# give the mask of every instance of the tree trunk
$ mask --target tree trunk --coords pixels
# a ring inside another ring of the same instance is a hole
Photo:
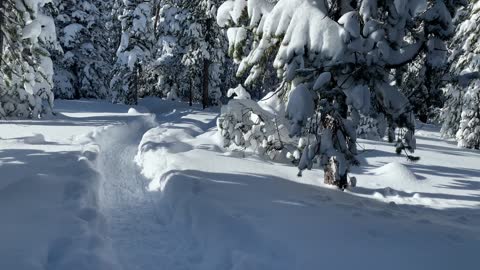
[[[190,76],[189,92],[189,105],[190,107],[193,106],[193,85],[191,77]]]
[[[0,0],[0,67],[2,66],[3,58],[3,43],[4,39],[3,32],[2,28],[4,24],[4,0]]]
[[[76,61],[73,66],[73,71],[75,72],[74,74],[75,78],[74,87],[74,99],[78,100],[82,98],[80,89],[81,83],[78,78],[79,78],[81,73],[79,71],[78,66]]]
[[[128,88],[127,93],[125,93],[125,99],[124,101],[126,105],[137,105],[138,103],[138,92],[140,81],[141,68],[140,64],[136,63],[134,69],[127,74],[127,77],[129,77]]]
[[[203,96],[202,100],[203,108],[204,110],[209,104],[209,74],[210,60],[206,58],[204,58],[203,77]],[[210,18],[209,17],[206,21],[206,33],[205,40],[207,43],[209,47],[213,47],[215,42],[213,38],[212,40],[211,33],[211,29],[213,22],[214,21]]]
[[[160,7],[158,3],[156,3],[155,6],[155,12],[154,29],[154,35],[156,35],[157,31],[158,24],[159,20],[159,17]]]
[[[203,108],[204,110],[207,106],[208,108],[208,101],[209,75],[209,64],[210,66],[209,60],[205,59],[204,61],[203,74],[203,96],[202,100]]]
[[[140,63],[138,63],[136,64],[135,73],[135,86],[133,96],[133,105],[138,105],[138,97],[139,93],[140,81],[142,70]]]
[[[347,173],[340,175],[338,172],[338,162],[332,157],[331,157],[328,164],[324,167],[324,183],[330,185],[334,185],[343,190],[347,189],[348,187],[348,180]]]
[[[335,183],[335,172],[334,163],[333,159],[330,159],[328,164],[325,166],[324,171],[324,183],[328,185],[334,185]]]

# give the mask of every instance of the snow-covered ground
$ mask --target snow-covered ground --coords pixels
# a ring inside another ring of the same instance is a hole
[[[416,163],[407,162],[404,157],[395,155],[393,147],[386,142],[360,141],[365,150],[359,155],[362,165],[354,170],[359,186],[344,193],[323,185],[322,172],[318,170],[306,172],[298,179],[296,169],[288,164],[273,163],[254,155],[224,150],[215,130],[217,112],[147,98],[136,109],[95,101],[56,101],[58,116],[49,120],[0,122],[0,269],[87,269],[91,270],[118,269],[221,270],[286,269],[474,269],[478,263],[476,255],[480,246],[480,152],[458,149],[454,144],[441,140],[435,126],[419,126],[417,155],[422,159]]]

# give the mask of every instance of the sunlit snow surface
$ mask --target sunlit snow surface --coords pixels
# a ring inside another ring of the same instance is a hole
[[[441,140],[435,126],[419,125],[417,133],[419,162],[412,163],[394,153],[393,147],[386,142],[360,141],[365,150],[358,155],[363,166],[353,169],[359,186],[344,193],[323,185],[322,170],[307,171],[302,178],[297,178],[297,169],[288,164],[273,163],[248,153],[225,151],[215,131],[216,110],[204,111],[175,103],[148,99],[135,108],[94,101],[56,101],[58,115],[51,119],[36,121],[2,121],[0,127],[0,269],[99,269],[203,269],[207,270],[288,269],[474,269],[478,264],[476,254],[480,245],[480,152],[456,148],[455,144]]]

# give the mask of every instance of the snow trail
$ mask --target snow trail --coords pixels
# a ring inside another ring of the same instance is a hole
[[[181,239],[176,239],[174,232],[170,231],[161,220],[160,197],[158,193],[147,191],[148,180],[141,175],[134,161],[138,145],[143,135],[153,124],[148,118],[142,118],[125,125],[111,127],[96,138],[96,142],[102,147],[97,160],[97,167],[102,176],[102,183],[100,189],[100,210],[107,218],[108,233],[116,254],[119,265],[128,270],[139,269],[157,269],[160,263],[164,269],[189,269],[183,266],[183,257],[169,255],[177,248],[182,248]]]
[[[100,194],[100,200],[101,208],[107,218],[112,244],[115,248],[119,260],[125,269],[148,269],[148,265],[155,263],[159,243],[153,235],[162,235],[161,227],[155,219],[157,215],[153,196],[146,196],[144,188],[145,180],[138,173],[133,161],[138,143],[145,129],[141,119],[137,122],[119,127],[114,127],[101,136],[99,143],[103,149],[98,158],[98,168],[103,178]],[[144,264],[130,265],[131,262],[139,262]],[[129,235],[128,239],[123,235]]]

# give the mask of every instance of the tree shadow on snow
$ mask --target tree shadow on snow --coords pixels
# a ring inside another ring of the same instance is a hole
[[[58,152],[48,152],[40,150],[28,149],[0,149],[0,161],[1,181],[7,181],[15,179],[23,179],[29,181],[35,181],[36,176],[40,175],[44,176],[61,174],[69,171],[67,164],[77,160],[80,153],[62,151]]]
[[[387,162],[375,162],[375,164],[370,164],[368,160],[370,158],[399,158],[396,161],[401,163],[408,167],[416,176],[420,180],[424,180],[428,178],[424,175],[430,175],[454,178],[462,178],[466,179],[471,178],[476,179],[480,179],[480,170],[465,168],[457,168],[449,166],[446,163],[445,166],[420,164],[422,162],[414,162],[408,161],[404,154],[398,155],[394,152],[394,147],[392,146],[391,151],[386,151],[377,149],[367,148],[363,151],[360,151],[357,157],[360,163],[360,167],[353,167],[352,172],[360,174],[371,174],[370,170],[388,164]],[[466,149],[458,149],[435,145],[425,144],[417,144],[421,150],[436,152],[447,155],[452,155],[476,157],[480,158],[480,153],[477,151]],[[392,145],[385,142],[369,141],[369,144],[378,145]],[[418,154],[422,160],[421,153],[415,153],[414,155]]]
[[[480,178],[480,176],[478,176],[477,180],[465,180],[455,179],[452,183],[445,185],[437,185],[437,187],[444,188],[452,189],[465,190],[480,190],[480,182],[478,179]]]
[[[20,126],[66,126],[64,127],[70,126],[74,127],[89,126],[99,127],[127,121],[139,116],[131,115],[112,115],[100,116],[78,117],[71,117],[59,114],[55,117],[49,119],[37,120],[19,120],[1,121],[0,125],[13,124]]]
[[[164,178],[168,181],[163,193],[174,193],[180,196],[197,195],[204,193],[209,198],[217,197],[222,201],[242,204],[246,202],[259,206],[259,209],[267,204],[271,207],[279,209],[297,207],[326,207],[342,205],[344,209],[355,210],[361,209],[365,206],[383,209],[389,209],[391,205],[372,199],[358,197],[346,192],[342,192],[335,188],[310,185],[293,181],[272,175],[254,174],[239,174],[207,172],[194,170],[173,170],[165,174]],[[476,216],[480,217],[479,209],[457,208],[449,210],[436,210],[423,206],[399,205],[394,208],[399,211],[415,209],[417,211],[423,211],[435,213],[449,212],[459,214],[463,211],[477,211]],[[476,201],[480,203],[480,196],[460,196],[445,194],[421,193],[422,198],[443,198]],[[353,189],[353,194],[372,194],[376,190],[357,187]],[[411,196],[411,194],[404,192],[398,194],[404,196]]]
[[[442,193],[421,192],[415,191],[417,192],[407,192],[393,189],[389,187],[387,190],[384,188],[374,188],[356,187],[351,191],[356,194],[367,195],[371,195],[377,192],[386,196],[395,196],[397,195],[403,198],[411,198],[415,195],[419,195],[421,198],[436,199],[457,200],[477,202],[480,207],[480,195],[476,194],[468,195],[461,195]]]

